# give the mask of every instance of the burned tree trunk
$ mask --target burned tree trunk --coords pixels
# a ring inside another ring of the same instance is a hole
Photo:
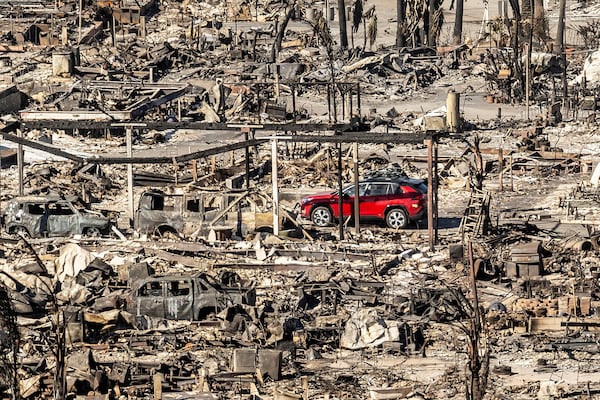
[[[281,49],[283,38],[285,34],[287,27],[295,8],[295,2],[288,6],[288,10],[287,11],[284,19],[282,22],[272,47],[271,52],[271,62],[274,63],[276,62],[277,54]]]
[[[405,0],[397,0],[397,20],[396,43],[396,47],[400,48],[405,46],[406,44],[405,36],[406,32],[404,27],[406,26],[405,21],[404,22],[406,12],[405,7]]]
[[[467,333],[469,358],[468,369],[468,383],[466,393],[466,400],[479,400],[483,399],[486,389],[489,370],[489,351],[487,348],[483,356],[480,355],[480,347],[481,335],[483,330],[481,314],[480,314],[477,288],[476,281],[476,275],[473,257],[473,252],[472,243],[468,242],[468,247],[470,271],[470,281],[473,300],[471,321],[470,328]]]
[[[464,140],[473,156],[473,161],[469,163],[470,185],[477,190],[480,191],[483,189],[483,183],[485,172],[484,168],[483,159],[480,148],[481,136],[476,135],[471,143],[467,140]]]
[[[565,18],[566,0],[560,0],[559,7],[559,13],[557,25],[556,43],[556,47],[554,50],[555,53],[559,54],[563,52],[564,48],[564,36]]]
[[[339,27],[340,39],[340,47],[343,49],[347,49],[348,45],[347,30],[346,16],[345,9],[345,0],[338,0]]]
[[[429,8],[428,19],[427,36],[428,42],[428,46],[433,47],[437,46],[436,45],[435,22],[436,0],[429,0],[428,5],[429,3],[428,10]]]
[[[4,285],[0,285],[0,376],[0,393],[2,398],[10,398],[14,399],[19,398],[19,387],[17,379],[17,359],[19,336],[15,313],[7,289]]]
[[[464,0],[456,0],[456,11],[454,29],[453,35],[455,44],[459,44],[462,42],[463,20]]]
[[[514,75],[520,82],[522,90],[525,86],[525,80],[523,76],[522,71],[520,60],[519,36],[520,36],[521,13],[521,9],[518,0],[509,0],[514,16],[512,37],[511,46],[513,50],[513,54],[514,58],[513,63]]]

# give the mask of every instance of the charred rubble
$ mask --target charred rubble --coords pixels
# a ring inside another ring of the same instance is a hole
[[[465,2],[398,1],[394,9],[383,1],[291,2],[13,0],[0,4],[0,207],[2,214],[0,241],[0,389],[2,399],[420,399],[595,398],[600,391],[597,380],[600,285],[596,118],[598,87],[597,23],[583,22],[575,27],[552,21],[597,14],[597,4],[560,4],[546,11],[542,2],[504,2],[498,17],[449,28],[449,17],[461,14]],[[386,193],[422,200],[423,214],[400,209],[407,225],[392,229],[385,213],[374,220],[355,217],[365,197],[359,182],[382,179]],[[301,210],[307,196],[323,192],[337,201],[319,205],[328,219],[323,224]],[[418,189],[402,193],[395,178]]]

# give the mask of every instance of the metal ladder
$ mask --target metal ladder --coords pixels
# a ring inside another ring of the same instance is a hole
[[[462,217],[460,227],[460,233],[463,238],[467,236],[471,238],[479,236],[484,233],[488,221],[489,223],[489,209],[490,197],[488,193],[489,192],[473,189],[467,206]]]

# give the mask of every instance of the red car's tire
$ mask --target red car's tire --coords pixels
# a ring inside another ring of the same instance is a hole
[[[396,229],[402,229],[408,227],[409,220],[406,212],[401,208],[393,208],[387,212],[385,222],[386,220],[386,224],[389,228]]]

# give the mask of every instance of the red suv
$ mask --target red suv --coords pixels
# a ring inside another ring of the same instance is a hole
[[[405,228],[412,221],[420,220],[426,213],[427,201],[427,185],[421,180],[404,177],[385,178],[370,178],[359,183],[359,194],[360,216],[361,220],[372,220],[385,221],[387,226],[394,229]],[[338,191],[319,193],[301,198],[301,213],[302,217],[309,219],[317,226],[326,226],[332,224],[339,216]],[[344,217],[353,215],[354,197],[354,184],[345,188],[342,192],[343,204],[342,208]]]

